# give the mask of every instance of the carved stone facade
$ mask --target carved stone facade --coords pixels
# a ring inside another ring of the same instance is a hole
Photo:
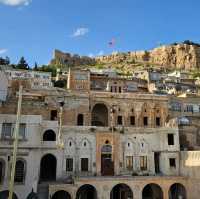
[[[199,177],[193,175],[200,166],[197,160],[197,167],[188,166],[187,157],[192,159],[193,154],[186,152],[180,152],[178,124],[175,120],[170,120],[169,103],[169,96],[144,93],[118,93],[93,91],[85,89],[84,85],[88,85],[88,81],[82,81],[81,91],[70,84],[69,90],[57,89],[35,91],[31,90],[23,92],[22,114],[20,122],[20,139],[17,158],[19,165],[17,172],[17,180],[15,184],[15,193],[18,199],[26,199],[29,194],[38,194],[41,199],[51,198],[56,199],[88,199],[110,199],[142,199],[153,198],[166,199],[180,198],[197,199],[199,191],[198,186],[193,187],[193,183],[200,184]],[[0,175],[0,196],[6,196],[10,177],[10,170],[12,153],[12,131],[16,118],[16,95],[11,95],[8,101],[0,107]],[[64,148],[60,149],[57,145],[58,138],[60,105],[63,105],[62,126],[61,137],[64,143]]]

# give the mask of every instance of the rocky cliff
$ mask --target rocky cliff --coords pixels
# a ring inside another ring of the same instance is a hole
[[[69,53],[64,53],[58,50],[55,50],[53,59],[51,60],[51,64],[58,66],[74,67],[79,66],[98,66],[100,65],[104,67],[111,66],[118,69],[123,71],[127,71],[131,72],[134,68],[138,66],[142,66],[146,65],[147,66],[151,65],[153,66],[157,66],[169,69],[184,69],[188,70],[193,69],[200,69],[200,44],[190,43],[182,43],[178,44],[176,43],[171,45],[163,46],[147,51],[135,51],[123,53],[112,53],[111,55],[101,56],[95,58],[91,58],[86,56],[73,55]]]
[[[187,70],[191,69],[200,68],[200,46],[198,45],[191,45],[185,44],[181,43],[183,44],[177,44],[165,46],[162,46],[149,51],[136,51],[124,53],[113,53],[112,55],[97,57],[96,60],[99,63],[111,64],[112,63],[119,64],[124,62],[125,63],[149,63],[149,64],[161,66],[169,68],[185,69]]]

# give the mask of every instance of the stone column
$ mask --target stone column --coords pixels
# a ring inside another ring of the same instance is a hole
[[[165,185],[161,187],[163,191],[163,199],[169,199],[168,190],[169,192],[169,186],[167,185]]]

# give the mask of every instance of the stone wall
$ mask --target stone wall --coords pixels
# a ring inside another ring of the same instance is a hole
[[[56,51],[55,49],[53,58],[50,62],[50,64],[55,65],[53,64],[58,65],[63,65],[67,67],[79,66],[84,65],[91,65],[95,63],[95,61],[94,59],[87,56],[83,56],[75,55],[69,53],[65,53],[61,51],[57,50]]]
[[[148,63],[160,66],[167,67],[185,69],[199,68],[200,66],[200,47],[193,45],[181,44],[176,45],[162,46],[149,51],[139,51],[124,53],[113,53],[112,55],[102,56],[96,58],[96,61],[102,63],[120,63],[141,62]]]

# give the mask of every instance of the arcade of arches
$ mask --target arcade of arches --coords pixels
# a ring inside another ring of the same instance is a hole
[[[177,183],[171,185],[168,192],[169,194],[170,195],[166,196],[166,190],[163,189],[165,188],[161,188],[158,184],[150,183],[145,186],[142,191],[142,199],[166,199],[166,198],[171,199],[187,199],[185,187],[181,184]],[[134,199],[134,189],[133,189],[128,185],[124,183],[121,183],[114,186],[110,189],[110,194],[109,198],[112,199]],[[101,197],[102,196],[97,196],[97,192],[96,187],[90,184],[85,184],[78,188],[75,199],[96,199]],[[60,190],[53,194],[53,195],[52,199],[72,199],[71,195],[66,191],[62,190]],[[165,197],[164,196],[164,190],[165,192]]]

